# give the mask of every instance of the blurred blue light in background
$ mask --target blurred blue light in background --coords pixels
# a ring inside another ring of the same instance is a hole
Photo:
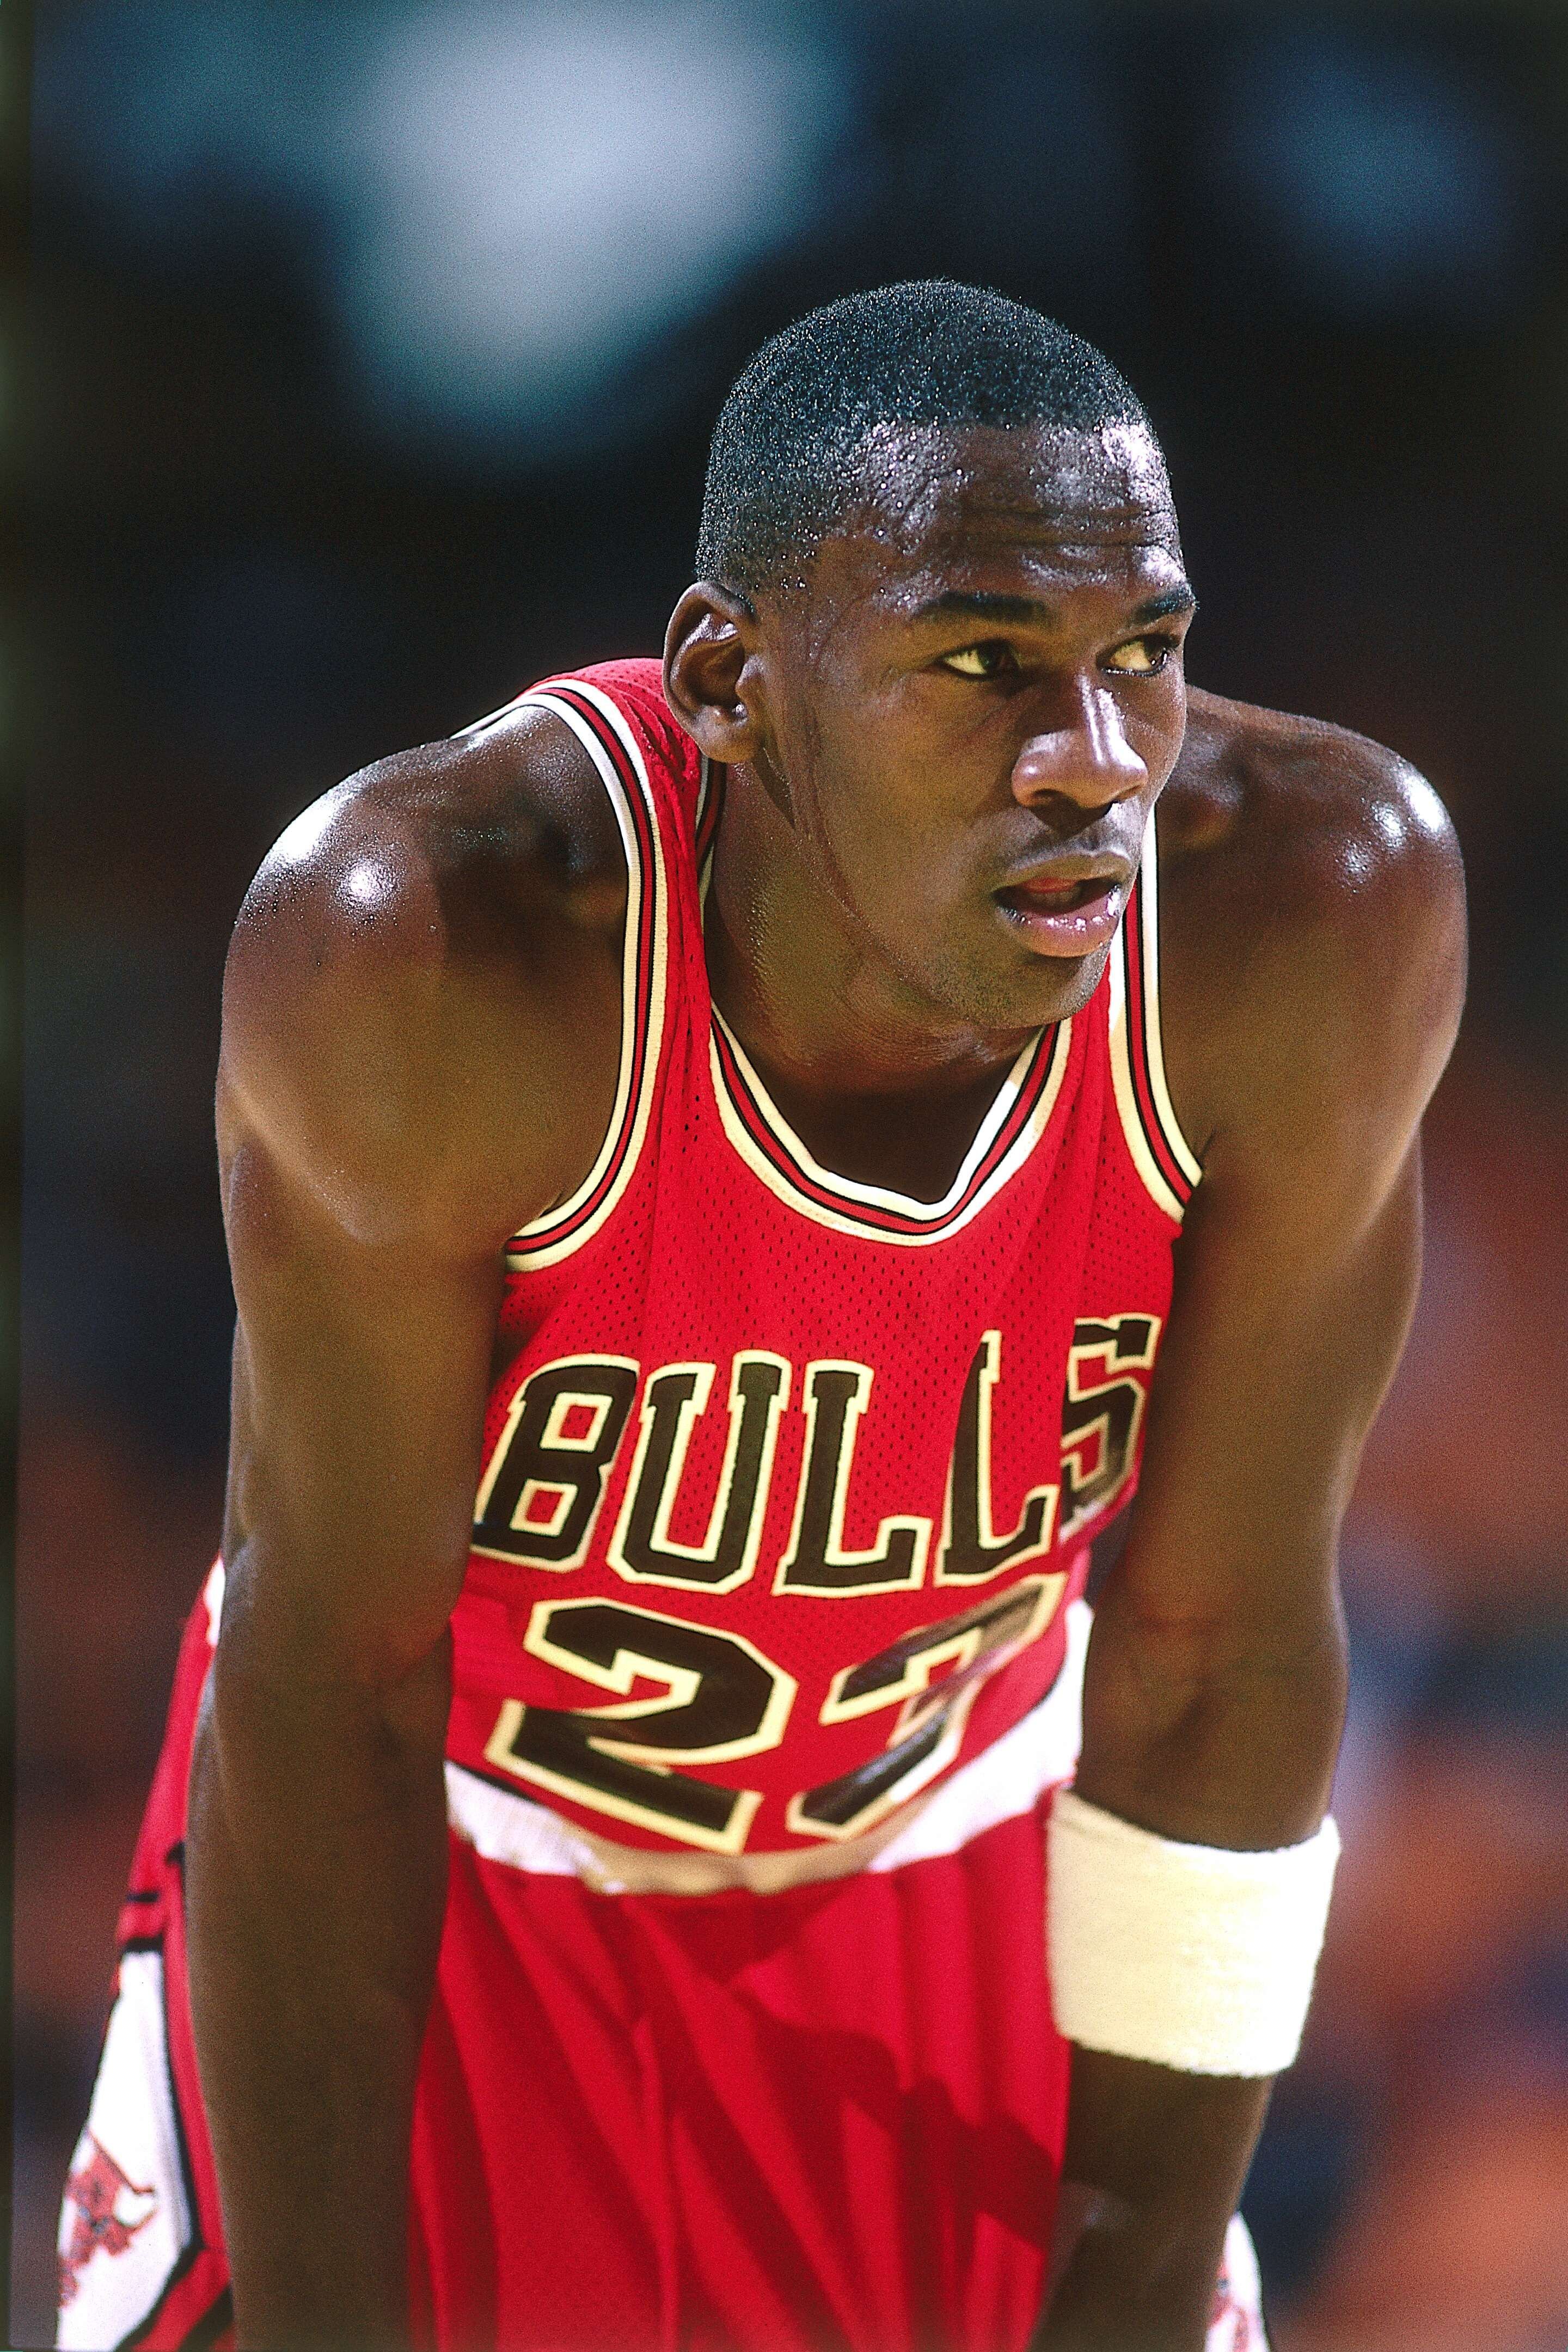
[[[304,214],[355,394],[381,430],[416,441],[457,436],[525,462],[594,442],[619,420],[603,400],[669,330],[700,314],[740,273],[813,225],[828,196],[827,163],[848,120],[850,99],[842,55],[810,11],[684,0],[653,11],[633,0],[447,0],[258,10],[246,0],[205,0],[198,11],[168,0],[47,11],[34,136],[39,169],[68,178],[113,236],[177,271],[204,266],[215,221],[237,206],[282,212],[294,236]],[[657,406],[657,387],[633,383],[636,408]]]
[[[823,164],[843,124],[846,100],[832,55],[779,13],[684,4],[656,11],[607,0],[553,8],[458,3],[421,8],[385,35],[367,70],[354,127],[361,175],[338,258],[342,310],[367,394],[389,416],[511,426],[527,419],[535,441],[579,437],[580,405],[666,329],[700,312],[742,269],[806,227],[819,207]]]
[[[1486,320],[1516,296],[1523,261],[1526,205],[1515,125],[1506,125],[1489,105],[1486,89],[1458,65],[1401,40],[1394,27],[1283,23],[1260,29],[1237,46],[1219,81],[1222,122],[1214,159],[1218,176],[1255,234],[1262,234],[1298,299],[1306,290],[1348,316]]]

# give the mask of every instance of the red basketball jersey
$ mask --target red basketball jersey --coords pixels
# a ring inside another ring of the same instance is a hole
[[[670,718],[653,661],[627,661],[548,680],[480,728],[529,706],[555,712],[590,753],[616,808],[629,869],[620,1081],[609,1132],[584,1186],[511,1241],[500,1331],[511,1362],[490,1395],[470,1561],[455,1618],[456,1691],[447,1752],[458,1774],[539,1802],[624,1845],[734,1854],[796,1851],[861,1834],[1011,1728],[1048,1690],[1063,1665],[1066,1606],[1083,1587],[1090,1539],[1133,1490],[1149,1385],[1172,1293],[1172,1247],[1198,1169],[1170,1109],[1158,1043],[1155,832],[1108,972],[1084,1012],[1040,1033],[1012,1066],[946,1197],[928,1202],[837,1176],[813,1160],[710,1001],[700,893],[723,783]]]

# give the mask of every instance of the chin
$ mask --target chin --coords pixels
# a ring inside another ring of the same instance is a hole
[[[1060,1020],[1080,1013],[1091,1000],[1108,966],[1111,949],[1101,949],[1079,960],[1061,960],[1057,973],[1047,976],[1054,1008],[1047,1018]]]
[[[983,1032],[1033,1031],[1079,1013],[1093,995],[1107,960],[1104,950],[1080,960],[1051,960],[1031,955],[1025,960],[1012,960],[1008,968],[946,965],[928,975],[925,991],[945,1009]]]

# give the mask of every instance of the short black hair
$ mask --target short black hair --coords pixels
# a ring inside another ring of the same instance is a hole
[[[1047,425],[1094,432],[1120,423],[1152,429],[1142,404],[1120,373],[1097,348],[1041,312],[996,292],[942,278],[903,282],[851,294],[806,314],[762,346],[732,386],[716,425],[710,451],[697,552],[698,573],[747,597],[803,566],[864,490],[864,466],[870,436],[891,425],[945,427]]]

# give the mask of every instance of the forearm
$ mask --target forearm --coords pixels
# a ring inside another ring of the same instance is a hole
[[[444,1911],[447,1848],[440,1744],[449,1679],[444,1646],[395,1693],[368,1692],[304,1660],[285,1688],[226,1649],[225,1635],[193,1763],[187,1863],[193,2012],[235,2289],[237,2342],[263,2352],[353,2352],[406,2341],[408,2153],[415,2085]]]
[[[1111,1892],[1100,1893],[1099,1831],[1084,1862],[1064,1815],[1058,1860],[1092,1938],[1110,1939],[1095,1980],[1102,2016],[1087,2015],[1079,2030],[1094,2048],[1075,2047],[1063,2208],[1078,2225],[1058,2251],[1059,2278],[1040,2339],[1041,2352],[1101,2346],[1113,2352],[1181,2352],[1202,2345],[1224,2238],[1266,2108],[1268,2083],[1231,2048],[1214,2074],[1181,2071],[1211,2063],[1195,2049],[1162,2065],[1110,2053],[1142,2046],[1119,2030],[1135,2015],[1145,2032],[1166,1998],[1159,1919],[1137,1918],[1132,1936]],[[1106,1864],[1125,1843],[1212,1873],[1203,1851],[1268,1853],[1309,1839],[1323,1813],[1342,1707],[1342,1655],[1332,1606],[1219,1638],[1212,1628],[1159,1625],[1114,1602],[1097,1621],[1086,1700],[1086,1741],[1076,1792],[1084,1802],[1152,1834],[1112,1837]],[[1172,1952],[1217,1931],[1206,1878],[1199,1881],[1190,1917],[1171,1919]],[[1284,1960],[1252,1980],[1278,2007],[1289,2007]],[[1190,1999],[1191,1979],[1173,1959],[1169,1967],[1173,2021]],[[1114,1963],[1126,1948],[1143,1955],[1140,1968],[1121,1972]],[[1286,2050],[1296,2029],[1285,2020]]]

